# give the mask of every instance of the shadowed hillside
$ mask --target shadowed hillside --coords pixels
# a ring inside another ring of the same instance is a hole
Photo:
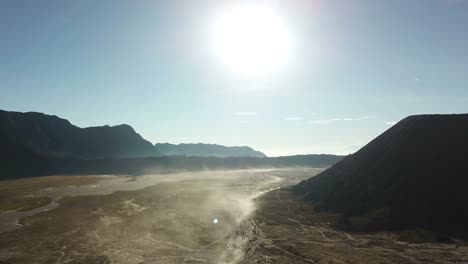
[[[19,177],[28,177],[31,175],[39,176],[46,175],[50,170],[52,165],[50,160],[30,150],[25,147],[10,140],[1,132],[0,133],[0,179],[12,176]]]
[[[322,173],[295,186],[293,190],[296,195],[306,200],[314,202],[318,211],[323,209],[345,214],[339,224],[343,227],[359,230],[394,229],[422,227],[455,234],[468,235],[468,160],[468,114],[462,115],[427,115],[411,116],[403,120],[375,139],[356,153],[344,159]]]

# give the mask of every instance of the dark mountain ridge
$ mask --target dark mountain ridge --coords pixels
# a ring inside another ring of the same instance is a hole
[[[39,154],[57,157],[68,157],[88,159],[103,158],[122,158],[139,157],[156,156],[160,154],[151,144],[134,131],[132,127],[126,125],[80,128],[71,124],[69,121],[58,117],[34,112],[23,113],[2,111],[0,109],[0,131],[8,140],[25,147]]]
[[[264,153],[255,150],[250,147],[246,146],[237,146],[229,147],[216,144],[202,144],[204,143],[190,144],[185,143],[179,144],[162,143],[158,143],[154,146],[165,156],[202,156],[225,157],[267,157]]]
[[[32,112],[25,113],[0,111],[0,179],[10,179],[58,174],[128,174],[137,175],[151,173],[161,173],[177,171],[193,171],[223,169],[236,169],[282,167],[328,167],[343,157],[332,155],[306,155],[268,158],[262,153],[247,147],[226,147],[219,145],[195,144],[183,144],[189,147],[190,151],[183,155],[173,156],[161,156],[157,148],[143,138],[127,125],[80,128],[73,125],[68,121],[55,116]]]
[[[344,214],[341,224],[346,227],[358,230],[397,229],[421,227],[468,237],[468,158],[468,114],[460,115],[421,115],[407,117],[386,131],[357,152],[349,156],[315,177],[302,182],[293,188],[293,192],[299,197],[315,203],[317,210],[327,210]]]
[[[246,146],[238,147],[229,147],[213,144],[182,144],[176,145],[165,143],[153,145],[142,137],[130,126],[125,124],[114,126],[101,126],[82,128],[75,126],[68,121],[57,116],[34,112],[10,112],[0,110],[0,133],[9,140],[41,155],[59,157],[89,159],[124,158],[152,157],[161,155],[174,156],[211,156],[222,157],[239,156],[266,157],[263,153]]]

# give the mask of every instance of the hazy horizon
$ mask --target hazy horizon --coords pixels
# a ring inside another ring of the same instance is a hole
[[[468,0],[418,0],[374,1],[370,0],[342,1],[335,0],[291,1],[138,1],[46,1],[8,0],[0,2],[0,108],[9,111],[36,111],[61,117],[80,127],[128,124],[151,143],[206,143],[233,146],[249,146],[270,156],[319,153],[348,154],[357,150],[396,122],[409,115],[427,113],[468,113],[468,62],[467,46]],[[259,47],[244,47],[249,40],[239,40],[237,36],[255,37],[260,32],[266,36]],[[258,31],[236,32],[248,29],[240,16],[255,24]],[[282,30],[268,32],[270,24]]]

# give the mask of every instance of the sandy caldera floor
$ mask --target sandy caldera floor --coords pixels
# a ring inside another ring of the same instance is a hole
[[[286,187],[272,191],[261,196],[257,200],[257,208],[253,217],[257,230],[257,235],[249,242],[250,247],[246,247],[246,254],[241,263],[245,264],[260,263],[318,263],[323,264],[344,263],[468,263],[468,243],[461,241],[451,244],[413,244],[397,241],[397,234],[388,232],[368,233],[348,233],[331,228],[330,224],[337,216],[314,213],[310,205],[294,200]]]
[[[9,192],[0,197],[0,242],[0,263],[17,264],[47,263],[96,264],[120,263],[129,264],[152,263],[237,263],[244,255],[244,249],[251,237],[255,236],[256,227],[251,217],[255,209],[255,197],[265,192],[314,174],[321,170],[311,169],[289,171],[274,170],[213,171],[130,177],[105,176],[101,177],[77,176],[58,176],[2,182],[1,188]],[[19,225],[15,227],[15,217],[20,215]],[[285,179],[280,175],[290,175]]]
[[[0,187],[0,220],[9,219],[16,214],[27,215],[18,220],[21,225],[14,229],[5,222],[0,221],[4,231],[0,228],[0,264],[17,264],[47,263],[58,264],[93,264],[196,263],[230,264],[277,263],[468,263],[468,245],[462,241],[452,244],[410,244],[397,241],[397,235],[393,233],[347,233],[331,228],[329,223],[336,219],[334,215],[315,214],[310,205],[294,200],[285,187],[316,174],[323,169],[283,169],[276,170],[218,171],[132,177],[57,176],[13,181],[3,181]],[[48,209],[29,215],[30,210]],[[46,207],[57,202],[58,206]]]

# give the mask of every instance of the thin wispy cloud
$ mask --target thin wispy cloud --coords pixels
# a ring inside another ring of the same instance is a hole
[[[343,122],[348,122],[364,120],[375,118],[375,116],[361,116],[363,117],[353,118],[334,118],[322,120],[313,120],[308,122],[311,124],[317,125],[330,124],[336,122],[345,121]]]
[[[335,118],[334,119],[320,120],[313,120],[309,122],[310,124],[317,125],[321,125],[330,124],[337,121],[339,121],[342,119]]]
[[[374,116],[360,116],[362,117],[354,118],[345,118],[342,120],[347,121],[357,121],[371,119],[376,117]]]
[[[258,113],[254,112],[235,112],[231,114],[235,115],[255,115]]]
[[[363,116],[358,118],[360,120],[368,119],[375,118],[377,117],[375,116]]]
[[[289,121],[293,121],[304,120],[304,118],[300,117],[283,117],[283,120]]]
[[[387,125],[391,125],[391,126],[396,124],[398,122],[392,121],[388,121],[384,123]]]

